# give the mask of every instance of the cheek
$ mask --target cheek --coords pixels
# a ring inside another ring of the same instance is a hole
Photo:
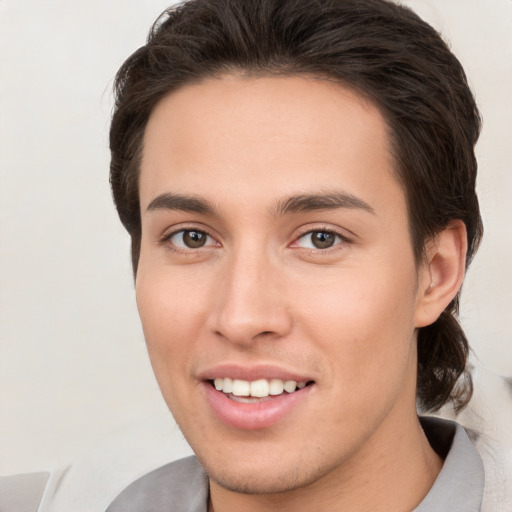
[[[326,357],[329,374],[327,383],[339,391],[346,401],[354,400],[354,410],[360,410],[362,401],[371,405],[399,390],[407,373],[411,368],[414,328],[413,319],[414,309],[415,273],[413,265],[404,271],[396,272],[381,267],[379,272],[361,272],[354,270],[341,275],[308,300],[305,295],[296,290],[294,295],[303,301],[303,322],[306,338],[314,339]]]
[[[159,272],[147,272],[142,265],[137,276],[136,289],[137,304],[152,366],[162,390],[170,388],[165,384],[173,382],[173,386],[179,385],[179,379],[186,375],[182,368],[187,368],[193,355],[194,344],[192,340],[197,339],[198,334],[197,329],[202,323],[201,318],[201,295],[188,292],[191,287],[190,283],[180,282],[179,275],[169,269]]]
[[[199,339],[197,328],[201,323],[198,307],[199,296],[190,293],[191,287],[177,279],[177,274],[169,269],[159,272],[152,270],[148,272],[141,266],[137,279],[136,288],[137,303],[142,324],[148,352],[153,370],[163,397],[178,424],[183,425],[197,417],[199,409],[190,399],[191,394],[190,383],[191,366],[194,358],[195,340]]]

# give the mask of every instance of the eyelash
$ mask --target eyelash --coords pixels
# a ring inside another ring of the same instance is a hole
[[[198,249],[207,249],[212,247],[212,245],[206,245],[195,249],[193,248],[184,248],[177,246],[171,242],[172,238],[181,233],[184,234],[187,232],[195,232],[204,235],[217,243],[214,236],[209,233],[203,228],[199,229],[194,227],[182,227],[182,228],[175,230],[170,233],[163,235],[159,241],[159,244],[167,247],[171,251],[177,254],[181,255],[190,256],[196,254]]]
[[[302,249],[308,253],[314,255],[322,254],[326,255],[339,250],[346,244],[351,243],[350,239],[340,232],[329,227],[324,227],[320,226],[312,229],[309,229],[299,234],[291,245],[294,248]],[[305,237],[313,235],[315,233],[321,233],[333,235],[338,239],[332,246],[323,249],[319,248],[311,248],[301,247],[297,245],[298,241]]]
[[[289,246],[293,249],[301,249],[310,254],[329,254],[342,249],[338,246],[343,246],[348,243],[351,243],[351,240],[339,232],[329,227],[318,227],[313,229],[309,229],[299,234]],[[181,233],[194,232],[204,235],[214,241],[220,246],[219,242],[216,241],[215,237],[203,228],[199,229],[194,227],[184,227],[170,233],[163,235],[159,241],[159,245],[165,245],[168,249],[177,254],[189,256],[197,253],[198,250],[211,248],[215,244],[206,245],[196,248],[184,248],[177,246],[171,242],[172,238]],[[311,248],[301,247],[297,245],[298,241],[309,235],[310,236],[315,233],[323,233],[335,236],[338,240],[332,246],[325,248]]]

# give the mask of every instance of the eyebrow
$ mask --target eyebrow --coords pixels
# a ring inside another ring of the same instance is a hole
[[[147,207],[147,211],[163,210],[178,210],[198,213],[215,215],[215,209],[209,201],[200,197],[169,193],[163,193],[152,200]]]
[[[354,195],[342,192],[333,192],[331,193],[305,194],[295,195],[285,199],[279,200],[271,210],[271,215],[276,217],[294,213],[304,213],[312,211],[336,209],[342,208],[347,209],[359,209],[375,215],[375,210],[367,203]],[[216,209],[211,202],[201,197],[195,196],[170,193],[163,193],[152,200],[147,207],[147,211],[166,210],[176,210],[193,212],[205,215],[216,215]]]
[[[375,210],[367,203],[354,195],[343,192],[331,192],[333,193],[307,194],[296,195],[283,200],[279,201],[272,211],[273,216],[280,216],[291,213],[301,213],[320,210],[326,210],[342,208],[347,209],[358,209],[366,211],[371,214],[375,214]]]

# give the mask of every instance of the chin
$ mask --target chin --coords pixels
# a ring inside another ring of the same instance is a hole
[[[224,466],[199,459],[210,479],[219,486],[227,490],[238,493],[256,495],[284,493],[310,485],[327,473],[329,469],[315,468],[309,467],[299,460],[293,461],[281,461],[270,460],[265,463],[256,463],[236,465],[233,461],[225,461]]]
[[[297,489],[302,487],[309,482],[304,483],[295,470],[287,473],[285,477],[278,475],[269,474],[265,475],[255,475],[254,473],[247,475],[235,475],[222,470],[218,470],[213,473],[208,472],[209,478],[222,488],[230,491],[243,494],[260,495],[283,493]]]

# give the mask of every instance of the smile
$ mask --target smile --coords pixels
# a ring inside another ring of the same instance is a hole
[[[252,380],[243,379],[241,375],[232,375],[237,371],[224,373],[233,376],[229,377],[221,377],[222,373],[216,370],[217,376],[204,380],[202,386],[206,400],[215,416],[228,427],[245,430],[265,429],[284,421],[298,410],[303,410],[312,389],[316,387],[314,381],[302,379],[294,380],[289,377],[281,379],[271,377],[265,378],[255,375]]]
[[[213,383],[216,390],[225,393],[231,400],[248,403],[256,403],[259,401],[253,398],[265,398],[271,396],[278,396],[284,393],[292,393],[297,390],[302,389],[306,386],[307,382],[298,382],[293,380],[271,379],[261,379],[250,381],[226,377],[224,378],[214,378]]]

